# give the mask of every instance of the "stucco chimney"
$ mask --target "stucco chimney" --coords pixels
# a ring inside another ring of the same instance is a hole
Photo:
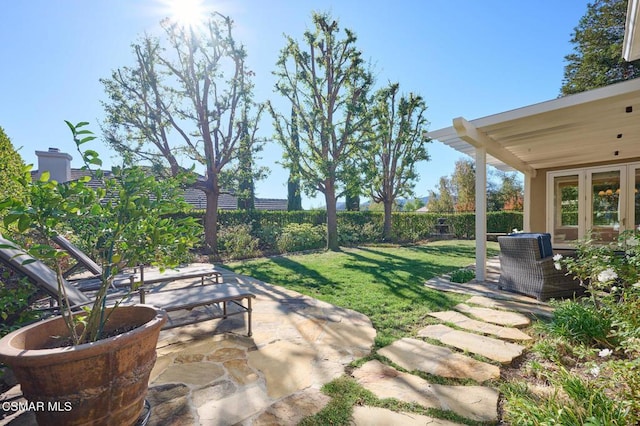
[[[59,148],[49,148],[48,151],[36,151],[36,155],[38,158],[38,167],[37,178],[45,171],[49,171],[50,175],[50,179],[59,182],[66,182],[71,180],[71,162],[72,158],[69,154],[60,152]]]

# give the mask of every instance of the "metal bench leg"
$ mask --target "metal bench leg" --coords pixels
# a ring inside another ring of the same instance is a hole
[[[248,321],[248,332],[247,336],[250,337],[252,336],[252,304],[251,297],[247,297],[248,303],[247,307]]]

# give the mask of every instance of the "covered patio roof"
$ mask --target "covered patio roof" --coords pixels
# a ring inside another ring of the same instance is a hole
[[[561,167],[640,157],[640,79],[635,79],[593,90],[548,101],[489,116],[468,121],[461,117],[453,119],[453,126],[428,132],[429,137],[450,146],[458,151],[474,157],[476,148],[486,148],[487,163],[504,171],[517,170],[534,177],[537,169]]]
[[[562,168],[636,158],[640,157],[640,78],[592,90],[469,121],[461,117],[453,119],[453,126],[430,132],[426,135],[476,159],[476,235],[486,235],[486,164],[492,165],[504,171],[517,170],[524,173],[524,229],[529,231],[532,205],[531,200],[531,183],[540,169]],[[476,279],[483,282],[486,272],[486,238],[476,238]]]

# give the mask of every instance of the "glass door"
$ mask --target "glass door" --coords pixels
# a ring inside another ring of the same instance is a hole
[[[554,247],[569,248],[582,238],[588,237],[604,244],[616,242],[620,233],[628,229],[640,229],[640,163],[627,163],[616,165],[548,172],[547,177],[547,231],[552,233]]]
[[[617,241],[619,233],[624,229],[625,225],[626,212],[624,208],[626,205],[626,196],[622,186],[624,172],[624,168],[619,167],[614,169],[610,168],[604,169],[592,169],[587,172],[587,186],[589,189],[589,201],[587,205],[587,219],[586,228],[591,231],[591,238],[599,242],[606,243]]]
[[[552,204],[553,206],[552,223],[553,246],[575,243],[583,233],[580,219],[582,207],[580,200],[582,198],[580,189],[581,173],[572,173],[570,174],[554,174],[552,181],[552,188],[547,192],[552,194]]]

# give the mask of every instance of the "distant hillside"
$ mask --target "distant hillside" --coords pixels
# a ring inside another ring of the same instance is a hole
[[[346,210],[346,204],[344,201],[341,201],[337,202],[337,210]],[[362,202],[360,206],[361,210],[367,210],[371,202],[370,200],[366,200],[368,201]],[[400,198],[399,200],[398,198],[398,203],[400,206],[404,206],[404,204],[409,200],[404,198]],[[429,199],[428,195],[423,197],[419,197],[419,199],[423,201],[426,205]]]

